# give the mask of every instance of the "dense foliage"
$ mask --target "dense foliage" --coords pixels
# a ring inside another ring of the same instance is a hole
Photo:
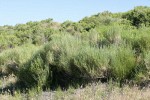
[[[116,81],[121,83],[124,82],[129,82],[131,81],[137,84],[150,79],[150,7],[137,7],[132,10],[125,13],[112,13],[108,11],[84,18],[78,22],[65,21],[64,23],[59,23],[55,22],[51,19],[43,20],[39,22],[29,22],[25,24],[19,24],[14,26],[10,26],[6,25],[0,27],[0,72],[1,76],[5,75],[14,74],[18,78],[18,82],[29,88],[32,87],[37,86],[40,88],[54,88],[59,86],[63,87],[67,87],[71,85],[75,86],[79,84],[83,84],[89,81],[94,80],[103,79]]]
[[[126,18],[131,21],[132,25],[139,27],[141,25],[149,26],[150,24],[150,8],[148,7],[138,6],[140,7],[136,7],[135,9],[128,12],[123,15],[123,18]]]

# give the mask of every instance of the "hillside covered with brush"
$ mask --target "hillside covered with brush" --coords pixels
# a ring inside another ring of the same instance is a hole
[[[0,26],[0,77],[2,82],[3,77],[7,77],[13,74],[16,79],[15,83],[10,83],[18,89],[29,89],[35,87],[43,90],[48,89],[55,89],[59,87],[63,88],[67,88],[70,86],[76,87],[80,85],[86,84],[92,81],[98,81],[107,82],[110,80],[120,83],[120,85],[127,83],[137,84],[141,84],[150,81],[150,7],[139,6],[127,12],[121,13],[112,13],[107,11],[93,15],[89,17],[85,17],[78,22],[66,21],[62,23],[55,22],[51,19],[48,19],[37,22],[28,22],[25,24],[18,24],[14,26],[4,25],[6,26]]]

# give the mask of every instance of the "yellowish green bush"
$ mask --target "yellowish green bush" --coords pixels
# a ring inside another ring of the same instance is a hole
[[[39,47],[37,47],[33,45],[23,45],[25,46],[17,47],[12,49],[6,50],[0,53],[0,64],[1,70],[5,71],[8,72],[6,71],[13,69],[11,70],[15,69],[18,70],[21,66],[23,64],[29,60],[29,59],[33,56],[31,55],[37,51]],[[8,73],[9,75],[9,72]]]

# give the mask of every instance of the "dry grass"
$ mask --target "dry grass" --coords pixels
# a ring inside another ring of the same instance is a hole
[[[35,90],[32,90],[28,93],[30,94],[22,94],[18,92],[15,96],[11,96],[7,94],[3,95],[0,95],[0,99],[3,100],[11,100],[9,99],[16,100],[21,100],[19,99],[28,100],[149,100],[150,96],[150,88],[148,88],[148,87],[141,90],[137,87],[135,86],[133,87],[125,86],[122,88],[117,87],[116,85],[108,84],[97,83],[97,84],[92,83],[84,88],[82,88],[74,89],[70,87],[67,91],[63,91],[61,90],[46,92],[42,92],[39,94],[37,94]]]
[[[86,87],[82,89],[70,90],[58,93],[56,91],[56,94],[50,99],[59,100],[149,100],[150,96],[150,88],[146,88],[141,90],[138,89],[138,87],[134,87],[130,88],[131,87],[126,86],[122,88],[118,88],[118,87],[105,84],[93,84],[91,85]]]

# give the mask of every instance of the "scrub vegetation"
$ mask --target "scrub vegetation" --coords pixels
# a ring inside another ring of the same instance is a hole
[[[132,95],[133,99],[141,99],[135,96],[131,91],[136,91],[140,94],[146,91],[150,92],[148,85],[150,84],[150,7],[139,6],[127,12],[121,13],[112,13],[107,11],[81,19],[79,22],[66,21],[62,23],[58,23],[53,21],[52,19],[48,19],[37,22],[28,22],[25,24],[18,24],[14,26],[4,25],[6,26],[0,26],[0,81],[1,84],[0,89],[0,97],[5,98],[12,98],[17,99],[16,96],[26,98],[30,97],[36,99],[35,93],[39,98],[38,92],[52,91],[56,91],[56,93],[51,92],[48,92],[56,99],[66,99],[70,100],[83,99],[91,99],[96,98],[94,100],[107,99],[109,92],[104,94],[104,90],[108,88],[113,84],[119,84],[111,91],[110,98],[115,99],[114,95],[120,99],[121,99],[119,91],[127,87],[126,85],[131,86],[131,90],[128,86],[128,90],[122,90],[124,94],[123,95],[128,99],[127,95]],[[80,91],[83,96],[79,97],[75,94]],[[145,90],[139,90],[135,87],[144,88],[148,88]],[[94,89],[97,91],[91,90],[92,86],[88,84],[94,84]],[[108,87],[104,86],[111,81],[112,82]],[[99,81],[104,84],[98,85],[100,84],[95,85]],[[95,91],[94,97],[89,96]],[[72,95],[69,91],[74,91]],[[147,100],[149,95],[145,95]],[[82,89],[78,90],[81,85]],[[58,97],[57,94],[61,93]],[[85,91],[88,91],[88,95]],[[68,93],[68,96],[64,95]],[[33,92],[34,98],[32,95]]]

